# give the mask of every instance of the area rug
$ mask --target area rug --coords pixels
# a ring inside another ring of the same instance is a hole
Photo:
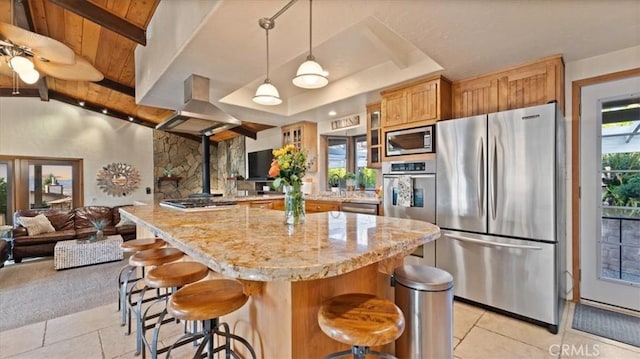
[[[575,308],[574,316],[572,324],[572,328],[638,347],[640,347],[640,318],[595,307],[578,303]]]
[[[0,270],[0,331],[11,329],[112,303],[116,311],[117,295],[116,291],[117,275],[122,267],[126,262],[125,260],[57,271],[54,268],[53,258],[42,258],[21,263],[8,265]]]

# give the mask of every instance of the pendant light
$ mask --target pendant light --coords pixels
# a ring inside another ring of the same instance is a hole
[[[254,102],[263,105],[267,105],[269,106],[282,104],[282,100],[276,87],[271,82],[269,78],[269,30],[274,28],[275,24],[271,19],[265,18],[259,19],[259,25],[266,31],[266,47],[267,67],[266,78],[263,83],[259,86],[253,99]]]
[[[309,21],[309,54],[306,59],[306,61],[301,64],[298,69],[296,75],[292,81],[295,86],[308,89],[314,89],[323,87],[328,84],[328,73],[322,69],[321,65],[315,61],[315,59],[312,53],[312,0],[309,0],[309,14],[310,12]]]

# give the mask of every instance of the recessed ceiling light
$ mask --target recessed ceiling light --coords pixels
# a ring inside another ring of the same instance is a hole
[[[102,112],[103,114],[107,114],[108,112],[108,110],[107,109],[103,109]]]
[[[79,106],[84,107],[85,103],[84,101],[80,101],[78,102]]]
[[[337,112],[336,114],[336,111],[332,111],[334,110],[330,111],[329,111],[328,115],[331,116],[336,116]]]

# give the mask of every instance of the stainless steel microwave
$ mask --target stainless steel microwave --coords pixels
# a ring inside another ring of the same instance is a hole
[[[395,156],[426,153],[435,153],[435,125],[429,125],[414,128],[385,132],[386,152],[386,156]]]

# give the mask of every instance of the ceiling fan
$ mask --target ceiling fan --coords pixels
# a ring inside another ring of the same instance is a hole
[[[32,84],[38,81],[40,74],[64,80],[79,81],[100,81],[105,77],[91,63],[82,57],[76,55],[73,50],[61,42],[7,23],[0,22],[0,55],[3,59],[0,63],[0,74],[11,76],[15,74],[25,83]]]

